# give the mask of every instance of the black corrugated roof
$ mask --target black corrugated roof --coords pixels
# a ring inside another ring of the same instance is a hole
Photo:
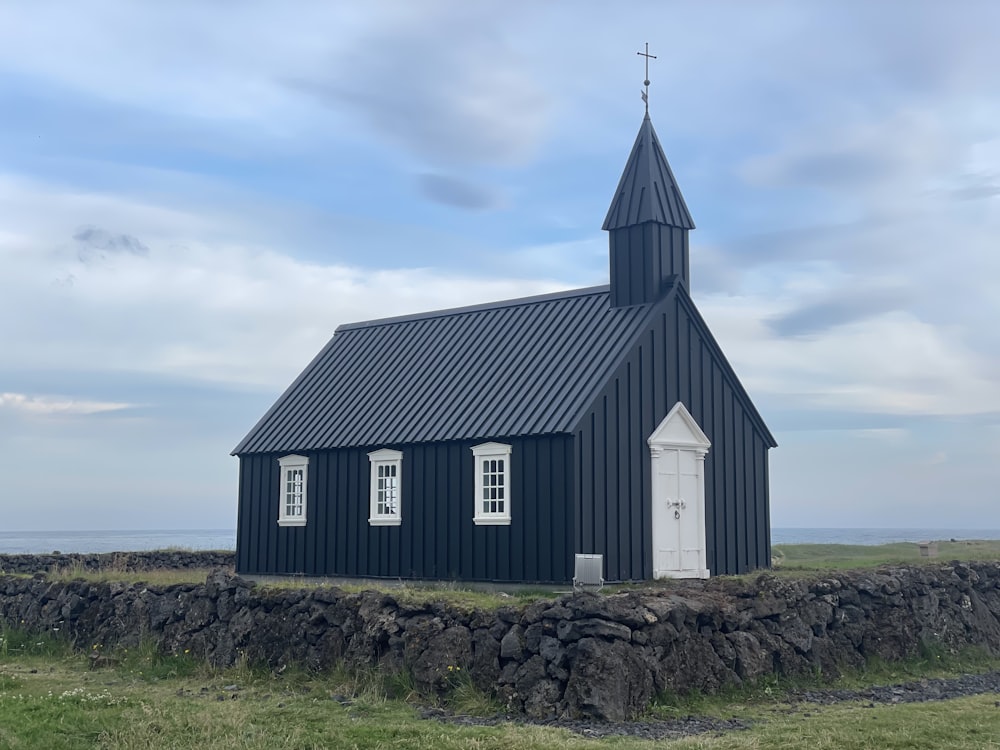
[[[602,228],[607,231],[651,221],[686,229],[695,229],[694,224],[647,113],[644,118]]]
[[[233,452],[239,454],[567,432],[574,428],[574,420],[641,329],[655,305],[611,308],[608,285],[555,294],[340,326],[331,340]]]

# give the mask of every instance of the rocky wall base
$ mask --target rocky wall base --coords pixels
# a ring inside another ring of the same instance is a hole
[[[345,593],[338,588],[267,589],[217,570],[204,585],[150,586],[124,583],[50,582],[43,578],[0,577],[0,619],[9,625],[67,635],[81,648],[131,646],[146,638],[168,653],[191,652],[221,667],[243,658],[277,667],[293,663],[320,670],[342,661],[352,666],[410,671],[422,691],[446,691],[459,667],[481,688],[498,694],[511,708],[536,718],[579,717],[620,720],[642,711],[658,691],[715,690],[772,674],[790,675],[818,671],[832,675],[872,657],[895,660],[915,655],[924,643],[956,648],[972,645],[1000,655],[1000,562],[885,568],[874,571],[837,573],[810,580],[762,575],[752,580],[713,579],[606,595],[578,594],[490,612],[467,612],[440,603],[410,604],[382,592]]]

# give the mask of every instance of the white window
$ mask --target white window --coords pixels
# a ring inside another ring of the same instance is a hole
[[[474,523],[478,525],[509,525],[511,521],[511,468],[510,464],[511,446],[497,443],[486,443],[472,447],[475,465],[475,502]]]
[[[300,455],[290,455],[279,459],[280,477],[279,512],[278,524],[282,526],[301,526],[306,525],[307,490],[308,484],[308,458]]]
[[[370,492],[370,511],[369,524],[375,526],[399,525],[401,521],[401,500],[402,452],[389,449],[382,449],[368,454],[371,467]]]

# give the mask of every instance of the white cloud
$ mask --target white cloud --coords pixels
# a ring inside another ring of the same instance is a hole
[[[107,195],[62,193],[0,180],[0,196],[17,194],[16,209],[7,214],[8,232],[0,241],[0,255],[7,269],[0,281],[0,326],[11,346],[7,366],[27,370],[55,370],[70,367],[93,371],[141,372],[275,388],[285,385],[323,345],[341,323],[523,296],[559,289],[559,282],[467,277],[418,268],[368,271],[341,263],[324,265],[296,260],[276,248],[250,244],[247,226],[228,225],[229,238],[210,244],[195,240],[199,227],[224,221],[209,214],[193,215]],[[100,263],[82,262],[70,243],[60,244],[58,237],[70,238],[79,222],[74,217],[92,212],[100,214],[100,223],[115,234],[123,229],[149,249],[145,254],[121,253],[104,257]],[[41,230],[42,217],[54,212],[63,217],[61,225],[50,222]]]
[[[870,428],[866,429],[853,430],[852,433],[860,437],[869,439],[880,442],[893,443],[900,443],[905,441],[909,438],[910,434],[908,430],[900,428]]]
[[[98,0],[85,8],[73,2],[46,2],[30,5],[6,4],[0,12],[0,66],[49,83],[75,94],[133,106],[146,110],[226,122],[251,121],[258,127],[275,130],[295,108],[276,80],[284,71],[317,66],[331,46],[357,28],[357,12],[345,5],[315,2],[295,13],[267,4],[244,3],[236,13],[226,4],[195,2],[143,7],[126,2]]]
[[[533,155],[547,128],[552,110],[511,32],[531,19],[520,3],[421,2],[386,5],[369,15],[370,24],[319,65],[306,67],[285,78],[290,90],[309,95],[336,111],[350,111],[360,116],[355,126],[362,131],[373,130],[404,147],[424,163],[521,164]],[[401,66],[405,66],[405,86],[401,81]]]
[[[986,362],[946,326],[934,326],[904,312],[889,312],[863,321],[835,327],[812,336],[785,338],[774,335],[764,321],[783,305],[783,300],[774,298],[713,296],[701,302],[701,310],[752,395],[772,395],[789,406],[898,415],[973,415],[1000,411],[1000,392]]]
[[[929,177],[954,170],[960,154],[939,112],[909,109],[888,114],[866,112],[854,114],[854,122],[831,122],[797,133],[794,142],[781,144],[773,153],[748,158],[740,168],[741,176],[755,187],[793,186],[825,188],[839,192],[838,198],[850,197],[850,191],[857,191],[859,198],[878,193],[884,202],[890,195],[886,189],[902,189],[904,195],[929,188]]]
[[[121,410],[131,408],[132,404],[83,400],[48,395],[34,396],[18,393],[0,393],[0,410],[8,410],[34,416],[55,416],[88,415]]]
[[[295,13],[266,3],[242,3],[236,13],[225,3],[182,2],[142,7],[131,3],[105,0],[83,6],[70,2],[48,2],[46,13],[35,6],[6,6],[0,10],[0,70],[14,71],[73,95],[226,133],[229,142],[258,137],[284,140],[287,148],[297,148],[306,133],[309,139],[365,141],[371,127],[433,163],[467,159],[490,163],[518,162],[534,152],[547,126],[549,106],[529,69],[501,29],[517,29],[521,9],[515,4],[388,0],[362,5],[308,1],[297,4]]]

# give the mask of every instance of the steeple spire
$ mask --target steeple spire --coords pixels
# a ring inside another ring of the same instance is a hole
[[[649,58],[655,59],[658,56],[649,54],[649,45],[647,41],[645,44],[645,52],[640,51],[635,54],[645,57],[645,66],[644,89],[642,96],[643,101],[645,104],[645,109],[647,116],[649,111],[648,92],[650,83],[649,76]]]
[[[646,112],[602,227],[609,232],[612,307],[654,302],[673,278],[677,277],[683,285],[689,286],[688,232],[695,226],[654,129],[648,111],[648,97],[645,91]],[[648,71],[645,86],[649,85]]]
[[[644,118],[621,177],[602,229],[612,230],[649,221],[690,230],[695,226],[654,129],[648,112]]]

